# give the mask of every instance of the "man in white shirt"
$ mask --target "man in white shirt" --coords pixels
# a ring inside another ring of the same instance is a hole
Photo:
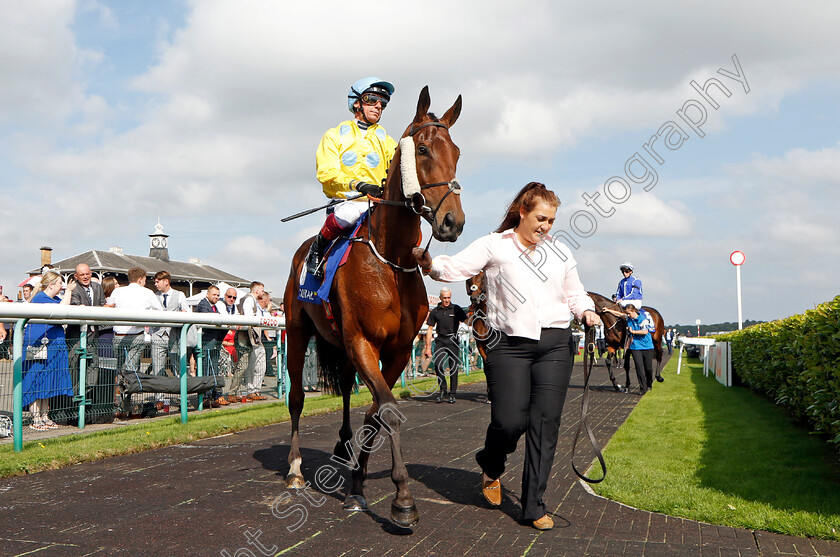
[[[111,298],[116,309],[139,310],[163,310],[161,303],[152,291],[145,287],[146,273],[144,269],[137,267],[128,270],[129,286],[114,289]],[[144,333],[146,327],[138,326],[114,325],[114,350],[117,355],[118,371],[122,373],[139,371],[140,358],[145,345]]]
[[[179,376],[180,354],[179,348],[180,332],[179,327],[159,327],[152,335],[152,341],[151,354],[153,371],[159,375],[164,376],[167,362],[167,355],[169,356],[170,368],[175,376]],[[171,288],[171,274],[166,271],[160,271],[155,274],[154,283],[157,290],[156,295],[165,311],[171,311],[188,312],[188,307],[184,293]]]

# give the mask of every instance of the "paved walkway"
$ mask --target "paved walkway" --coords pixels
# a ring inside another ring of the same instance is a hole
[[[218,555],[236,557],[263,555],[359,556],[363,555],[468,556],[574,556],[587,555],[676,556],[840,555],[840,544],[709,525],[632,509],[590,494],[576,480],[569,464],[572,437],[579,413],[582,381],[578,370],[568,397],[554,470],[545,499],[555,516],[555,529],[544,533],[519,524],[518,481],[521,476],[522,449],[515,454],[505,475],[505,500],[499,509],[488,508],[479,492],[480,475],[473,456],[481,445],[489,415],[482,384],[465,387],[455,405],[414,399],[402,401],[399,407],[407,419],[402,429],[403,449],[422,520],[413,531],[398,529],[388,519],[394,487],[390,480],[390,452],[386,446],[371,457],[367,487],[369,512],[349,513],[342,510],[340,493],[292,492],[285,489],[282,477],[287,470],[289,427],[286,423],[122,457],[0,481],[0,555],[74,556],[87,555]],[[590,418],[598,439],[605,443],[631,411],[639,396],[615,393],[607,385],[605,369],[598,367],[590,403]],[[305,477],[312,482],[320,467],[332,464],[329,459],[337,439],[340,415],[335,413],[303,419],[302,438]],[[364,409],[353,410],[353,426],[360,427]],[[329,486],[337,479],[322,476],[318,486]]]

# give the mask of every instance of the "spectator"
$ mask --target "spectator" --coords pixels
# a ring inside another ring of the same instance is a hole
[[[568,247],[549,236],[560,200],[541,183],[531,182],[518,193],[508,208],[505,218],[495,232],[480,238],[456,255],[432,257],[421,248],[415,248],[414,254],[419,266],[434,279],[449,282],[466,280],[485,269],[487,308],[497,308],[487,314],[486,325],[499,332],[498,339],[488,348],[485,369],[491,400],[491,416],[483,449],[475,455],[483,473],[482,494],[493,507],[502,504],[501,480],[508,454],[514,452],[520,436],[526,434],[526,448],[522,482],[522,518],[538,530],[553,529],[553,521],[547,512],[543,497],[551,471],[560,425],[560,420],[572,371],[573,357],[569,347],[572,314],[590,326],[598,325],[600,320],[578,276],[577,262]],[[510,298],[511,287],[530,295]],[[538,261],[541,276],[534,272]]]
[[[204,327],[202,333],[202,349],[205,355],[203,359],[203,376],[217,375],[219,360],[219,353],[226,331],[222,329]],[[219,313],[218,303],[221,289],[214,285],[210,285],[207,290],[205,298],[200,301],[195,310],[198,313]],[[230,404],[215,387],[208,396],[212,408]]]
[[[116,277],[110,276],[104,279],[102,283],[103,293],[105,296],[105,306],[110,307],[114,307],[111,297],[114,290],[120,286],[120,285]]]
[[[176,376],[180,375],[180,335],[181,331],[179,327],[159,327],[152,335],[152,345],[151,349],[152,367],[155,373],[162,376],[166,374],[165,369],[168,360],[172,373]],[[157,290],[156,295],[165,311],[187,312],[188,308],[185,294],[171,287],[171,275],[166,271],[158,271],[154,277],[154,283]]]
[[[277,334],[277,330],[272,328],[264,328],[261,334],[262,345],[265,352],[266,367],[265,376],[276,376],[272,361],[277,357],[277,347],[276,342]],[[264,292],[258,299],[260,310],[260,316],[267,317],[272,315],[271,305],[272,306],[269,294]]]
[[[627,322],[627,327],[632,336],[629,351],[633,359],[640,388],[640,394],[644,394],[652,388],[653,378],[653,363],[654,347],[651,333],[655,332],[655,326],[651,317],[644,309],[638,309],[632,304],[627,304],[624,309],[628,317]],[[626,393],[629,389],[629,383],[625,388]]]
[[[595,336],[596,344],[598,351],[598,357],[603,358],[604,353],[607,351],[604,328],[603,325],[600,325],[595,328]]]
[[[224,349],[220,351],[220,359],[219,366],[220,372],[226,377],[231,377],[233,369],[237,361],[237,354],[235,344],[235,330],[232,329],[227,331],[222,343]]]
[[[33,291],[33,285],[29,284],[25,284],[23,287],[23,297],[25,302],[29,302],[31,298]]]
[[[362,78],[351,86],[348,96],[348,107],[355,119],[345,121],[324,133],[316,153],[317,178],[321,183],[324,194],[330,199],[341,200],[356,196],[353,201],[344,201],[334,206],[334,211],[329,213],[321,230],[314,239],[310,247],[306,262],[308,272],[320,278],[323,273],[321,266],[323,251],[328,244],[356,222],[367,210],[366,195],[381,196],[380,185],[386,177],[388,167],[397,147],[396,143],[378,123],[394,91],[393,84],[374,77]]]
[[[425,342],[424,356],[428,358],[432,357],[432,341],[435,328],[437,335],[434,347],[434,359],[439,391],[435,401],[439,403],[448,398],[448,403],[455,403],[458,381],[458,371],[460,360],[460,348],[458,340],[458,332],[459,324],[467,320],[467,316],[461,307],[451,303],[451,290],[443,287],[440,291],[440,304],[430,311],[427,321],[427,332]],[[449,391],[447,395],[447,374],[450,379]]]
[[[259,393],[265,372],[265,353],[261,345],[260,332],[256,328],[251,327],[238,330],[236,337],[238,359],[231,385],[230,393],[235,400],[256,401],[268,398]],[[255,280],[250,286],[250,292],[239,301],[238,310],[240,314],[248,316],[257,316],[259,306],[257,299],[264,291],[264,284]]]
[[[668,329],[665,334],[664,338],[669,354],[673,353],[672,352],[672,345],[674,341],[674,335],[675,337],[674,329]]]
[[[49,398],[60,395],[73,396],[73,386],[69,370],[69,365],[63,325],[31,324],[26,327],[23,341],[26,356],[23,365],[23,406],[29,406],[32,417],[31,429],[40,431],[56,429],[60,427],[49,418]],[[61,275],[53,271],[47,271],[42,277],[40,284],[29,302],[35,304],[70,304],[72,294],[76,286],[75,281],[68,284],[64,298],[59,300],[58,295],[64,283]]]
[[[220,351],[219,367],[220,373],[227,377],[231,377],[235,365],[237,360],[235,345],[235,337],[236,331],[232,329],[226,332],[222,342],[224,349]],[[229,287],[226,291],[223,299],[225,312],[230,315],[236,315],[238,312],[236,306],[236,302],[238,294],[235,288]]]
[[[92,273],[88,265],[80,262],[75,268],[74,278],[77,283],[70,296],[70,305],[77,306],[102,307],[105,302],[105,296],[101,284],[92,281]],[[98,352],[99,336],[99,327],[89,324],[87,332],[87,346],[86,353],[90,358],[87,363],[85,376],[86,382],[85,397],[92,400],[94,393],[100,394],[95,388],[99,383],[99,356]],[[75,393],[79,395],[80,376],[80,365],[81,327],[77,325],[67,325],[65,334],[69,348],[69,367]]]
[[[231,315],[234,315],[238,313],[236,307],[237,292],[235,288],[231,287],[225,291],[224,301],[226,312]]]
[[[10,333],[13,329],[14,323],[0,323],[0,359],[11,359],[12,355],[9,349],[9,339],[7,336],[7,326]],[[5,296],[2,296],[5,302],[11,302],[12,300]]]
[[[625,262],[620,266],[620,270],[624,276],[618,284],[617,291],[614,298],[617,303],[623,308],[628,304],[632,303],[635,307],[639,308],[643,305],[642,284],[641,280],[633,276],[634,268],[631,263]]]
[[[146,279],[146,271],[138,266],[128,270],[128,286],[115,289],[110,296],[116,309],[137,310],[163,310],[161,303],[152,291],[145,287]],[[140,359],[146,342],[144,336],[146,328],[142,326],[115,325],[114,330],[114,339],[113,343],[117,358],[117,370],[123,374],[130,372],[136,373],[140,371]]]

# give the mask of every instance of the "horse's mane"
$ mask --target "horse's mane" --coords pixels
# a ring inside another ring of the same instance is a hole
[[[623,311],[620,305],[608,298],[604,296],[597,293],[591,292],[587,292],[587,293],[596,305],[596,309],[600,311],[606,308],[612,309],[618,311]]]

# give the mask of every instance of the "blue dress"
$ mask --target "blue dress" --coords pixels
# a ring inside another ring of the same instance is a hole
[[[23,407],[27,406],[36,400],[46,399],[59,395],[74,396],[71,377],[69,372],[68,349],[65,340],[64,330],[61,325],[39,324],[26,325],[24,334],[23,391]],[[47,348],[47,358],[43,360],[26,360],[26,346],[40,347],[44,338],[48,339]],[[58,299],[50,298],[45,292],[40,292],[32,298],[31,303],[61,303]]]

